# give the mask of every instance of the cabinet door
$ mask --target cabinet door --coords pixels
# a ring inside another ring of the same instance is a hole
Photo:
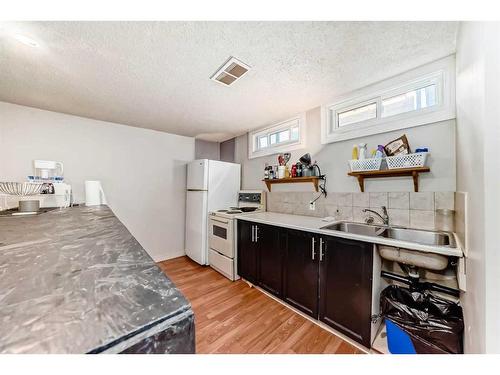
[[[372,285],[373,259],[373,244],[346,239],[322,236],[323,256],[320,265],[320,320],[357,341],[365,346],[370,348]]]
[[[255,238],[254,233],[255,224],[250,222],[238,220],[238,232],[237,236],[238,242],[237,258],[238,275],[242,278],[247,280],[253,283],[257,282],[258,273],[257,256],[257,247],[254,238]]]
[[[281,297],[282,293],[283,245],[284,242],[280,238],[284,231],[280,228],[261,224],[256,224],[257,228],[257,234],[256,241],[258,249],[259,275],[258,284],[263,288],[276,296]]]
[[[284,264],[284,298],[286,302],[298,309],[317,319],[318,309],[318,278],[319,274],[318,257],[318,237],[310,233],[293,230],[287,230],[287,239],[286,254]]]

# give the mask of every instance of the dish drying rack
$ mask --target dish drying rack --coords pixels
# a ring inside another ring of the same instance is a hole
[[[43,187],[43,183],[33,182],[0,182],[0,192],[8,195],[21,196],[19,197],[37,195],[41,193]]]

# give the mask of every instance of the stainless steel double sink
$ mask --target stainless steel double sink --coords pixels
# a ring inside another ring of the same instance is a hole
[[[441,246],[452,248],[456,248],[457,247],[452,234],[447,232],[421,230],[398,227],[394,227],[381,225],[373,225],[358,223],[344,221],[322,227],[321,229],[344,232],[361,235],[387,238],[424,245]]]

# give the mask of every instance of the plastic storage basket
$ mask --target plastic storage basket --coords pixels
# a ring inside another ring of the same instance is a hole
[[[386,158],[388,169],[396,169],[409,168],[424,167],[425,165],[428,154],[426,151],[422,153],[417,153],[387,157]]]
[[[373,171],[380,170],[382,161],[384,159],[380,158],[368,158],[370,159],[356,160],[351,160],[349,161],[350,167],[352,172],[371,171]]]

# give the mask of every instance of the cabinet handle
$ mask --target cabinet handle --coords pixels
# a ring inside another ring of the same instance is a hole
[[[315,260],[315,248],[314,250],[315,244],[315,239],[316,238],[312,237],[312,260]]]
[[[324,254],[323,251],[323,241],[321,237],[320,240],[320,262],[323,261]]]
[[[251,227],[252,234],[251,235],[251,242],[254,242],[254,230],[255,226],[253,224]]]
[[[227,221],[226,221],[213,218],[210,218],[212,221],[221,223],[226,224],[230,223]]]
[[[258,242],[259,237],[258,236],[258,227],[259,226],[255,225],[255,242]]]

